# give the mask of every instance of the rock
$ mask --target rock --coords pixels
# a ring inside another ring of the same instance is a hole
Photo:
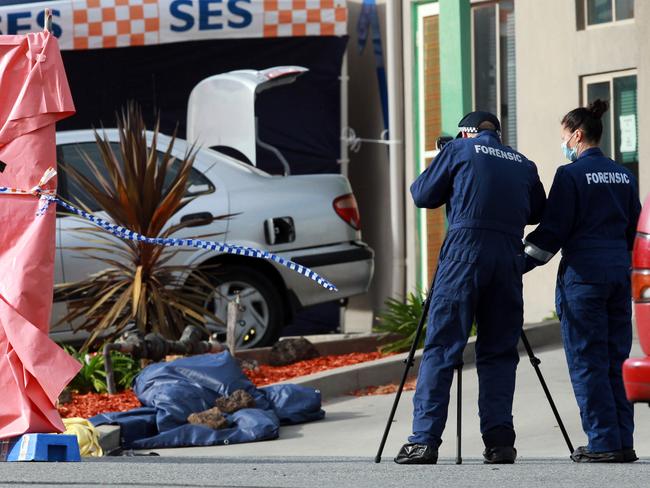
[[[312,359],[320,356],[320,354],[314,345],[303,337],[298,338],[282,340],[273,345],[269,357],[269,364],[273,366],[281,366],[291,364],[303,360]]]
[[[217,406],[199,413],[192,413],[186,420],[191,424],[203,425],[216,430],[228,427],[228,422],[221,411]]]
[[[258,361],[257,360],[253,360],[236,358],[237,361],[242,369],[247,370],[254,371],[258,369],[259,365]]]
[[[255,408],[255,402],[252,396],[244,390],[240,389],[233,392],[230,396],[218,398],[215,402],[216,408],[220,409],[220,411],[229,414],[245,408]]]

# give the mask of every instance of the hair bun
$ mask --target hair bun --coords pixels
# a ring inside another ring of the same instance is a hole
[[[600,119],[604,113],[608,110],[609,106],[608,101],[600,99],[595,99],[587,108],[588,112],[595,118]]]

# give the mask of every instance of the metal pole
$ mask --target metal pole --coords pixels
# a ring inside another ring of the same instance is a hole
[[[407,379],[409,370],[413,366],[414,362],[413,360],[427,316],[433,293],[433,287],[432,285],[424,304],[422,313],[408,357],[404,360],[405,366],[404,372],[393,403],[389,416],[378,451],[375,457],[375,463],[380,463],[382,454],[394,417],[403,389],[405,383]]]
[[[112,350],[120,350],[120,346],[116,344],[110,343],[106,343],[103,348],[104,365],[106,377],[107,392],[112,395],[117,393],[117,390],[114,377],[114,372],[112,362],[111,354],[110,354]]]
[[[386,3],[386,71],[388,98],[388,139],[392,141],[400,141],[388,145],[389,159],[389,197],[391,244],[391,296],[403,295],[405,288],[405,251],[404,230],[405,226],[404,217],[404,122],[403,113],[404,109],[403,62],[402,48],[403,44],[402,33],[402,0],[391,0]]]
[[[236,351],[236,327],[238,320],[240,300],[239,294],[236,294],[235,299],[230,301],[229,301],[227,309],[227,331],[226,338],[227,346],[232,356],[235,357]]]
[[[539,366],[542,361],[534,355],[532,348],[523,330],[522,331],[521,336],[522,342],[524,346],[537,375],[557,422],[559,426],[570,453],[573,453],[574,449],[564,425],[550,392],[544,379]]]
[[[462,378],[463,362],[457,368],[457,443],[456,464],[462,464],[461,446],[462,428]]]

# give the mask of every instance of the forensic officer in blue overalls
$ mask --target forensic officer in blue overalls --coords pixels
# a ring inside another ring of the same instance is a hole
[[[633,245],[640,208],[637,181],[628,170],[605,156],[598,146],[603,128],[600,116],[607,110],[607,103],[598,99],[590,107],[573,109],[561,120],[562,147],[566,156],[572,163],[559,167],[556,173],[543,219],[537,229],[526,237],[527,268],[547,262],[562,248],[562,257],[557,275],[556,303],[571,380],[580,411],[583,428],[588,437],[588,445],[577,449],[570,457],[577,462],[630,462],[637,459],[633,447],[633,406],[626,399],[622,377],[622,364],[629,354],[632,341],[630,272],[630,251]]]
[[[445,145],[430,165],[410,187],[416,207],[431,209],[447,205],[448,233],[440,253],[429,314],[424,348],[414,399],[413,432],[394,460],[400,464],[436,464],[447,413],[454,368],[462,362],[462,356],[475,318],[477,323],[476,364],[479,379],[479,403],[481,430],[486,448],[483,456],[488,463],[513,463],[516,456],[512,411],[516,367],[519,359],[517,348],[523,323],[522,277],[525,261],[522,241],[525,224],[538,223],[545,205],[545,193],[534,164],[519,153],[500,142],[500,122],[492,113],[478,111],[469,114],[460,121],[460,137]]]

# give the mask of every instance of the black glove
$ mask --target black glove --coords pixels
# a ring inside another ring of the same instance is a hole
[[[543,264],[545,264],[537,260],[526,254],[525,256],[525,260],[524,273],[525,274],[533,269],[538,266]]]

